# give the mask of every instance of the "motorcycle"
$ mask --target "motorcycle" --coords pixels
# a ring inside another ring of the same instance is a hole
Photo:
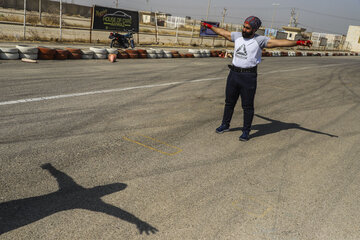
[[[112,39],[110,44],[110,48],[116,47],[119,48],[125,48],[123,49],[129,48],[130,45],[132,49],[133,47],[134,49],[135,45],[133,38],[133,33],[132,31],[128,31],[128,33],[124,35],[116,32],[111,32],[109,36],[109,39]]]

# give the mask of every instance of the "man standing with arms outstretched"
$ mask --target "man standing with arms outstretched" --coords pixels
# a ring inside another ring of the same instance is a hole
[[[217,133],[221,133],[229,131],[231,120],[239,95],[241,98],[244,117],[243,128],[243,132],[239,139],[242,141],[248,141],[254,114],[254,101],[257,85],[257,65],[261,62],[262,52],[262,48],[285,47],[291,47],[299,45],[311,47],[312,43],[311,41],[303,40],[296,41],[286,40],[277,40],[255,34],[261,25],[261,20],[254,16],[250,16],[245,21],[243,27],[242,32],[230,32],[224,29],[213,26],[207,23],[202,23],[205,27],[209,28],[218,34],[235,43],[234,56],[233,55],[232,65],[229,65],[230,71],[227,79],[226,90],[226,96],[224,113],[222,123],[216,130]]]

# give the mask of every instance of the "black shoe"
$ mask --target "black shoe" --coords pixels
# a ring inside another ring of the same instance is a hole
[[[229,129],[230,125],[222,124],[221,123],[221,127],[220,125],[216,130],[216,133],[220,133],[218,134],[223,133],[229,131]]]
[[[249,135],[249,131],[243,131],[242,135],[239,137],[239,140],[242,141],[248,141],[250,139]]]

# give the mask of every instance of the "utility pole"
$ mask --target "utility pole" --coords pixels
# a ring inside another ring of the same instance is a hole
[[[224,25],[224,21],[227,9],[225,7],[223,11],[222,22],[222,27]]]
[[[60,0],[60,41],[62,41],[62,0]]]
[[[224,29],[224,21],[227,9],[225,7],[223,11],[222,22],[222,26]],[[226,48],[226,38],[224,38],[224,45]]]
[[[39,0],[39,20],[41,24],[42,18],[42,0]]]
[[[178,39],[179,25],[178,21],[179,17],[176,17],[176,43],[178,44],[179,43]]]
[[[272,6],[274,6],[274,10],[272,19],[271,28],[272,29],[273,29],[273,25],[276,13],[276,6],[277,6],[281,5],[277,3],[273,3]]]
[[[155,11],[155,34],[156,44],[158,44],[158,29],[157,18],[157,14]]]
[[[193,21],[193,23],[192,30],[190,42],[190,46],[192,43],[193,36],[194,34],[194,30],[196,22],[195,18]]]
[[[295,10],[293,7],[291,10],[291,15],[290,13],[291,17],[290,15],[289,27],[292,27],[293,25],[293,20],[295,16]]]
[[[208,3],[207,15],[206,16],[206,22],[208,20],[209,12],[210,8],[211,0],[209,0]]]
[[[26,0],[24,0],[24,31],[23,35],[24,41],[26,38],[26,7],[27,3],[26,5]]]
[[[147,9],[149,10],[149,0],[146,0]],[[152,12],[152,11],[151,10],[151,12]]]
[[[205,21],[208,21],[209,13],[211,4],[211,0],[208,1],[208,5],[206,19]],[[201,37],[201,40],[200,45],[204,44],[203,43],[203,37]]]
[[[289,26],[292,27],[297,27],[298,25],[298,20],[299,14],[296,14],[296,9],[294,8],[291,9],[291,14]]]
[[[116,8],[118,8],[118,0],[116,0]]]

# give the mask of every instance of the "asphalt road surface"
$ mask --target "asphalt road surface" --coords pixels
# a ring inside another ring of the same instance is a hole
[[[229,59],[210,58],[202,59],[166,59],[120,60],[113,64],[105,60],[61,61],[40,61],[36,65],[17,61],[0,61],[0,239],[246,239],[293,240],[316,239],[360,239],[360,70],[360,57],[287,57],[283,58],[265,58],[259,69],[255,115],[250,142],[240,142],[242,119],[241,103],[237,104],[230,132],[216,135],[215,130],[221,122],[224,104],[224,95]]]

